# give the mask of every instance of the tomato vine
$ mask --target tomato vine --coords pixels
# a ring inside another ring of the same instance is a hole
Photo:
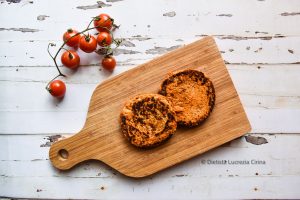
[[[46,90],[51,93],[52,88],[50,88],[51,83],[56,79],[61,76],[66,78],[66,75],[62,73],[57,62],[57,58],[61,50],[70,51],[64,47],[69,44],[67,43],[76,37],[79,37],[77,46],[73,40],[71,47],[78,46],[84,51],[84,45],[89,45],[88,43],[84,44],[82,42],[82,46],[80,46],[82,37],[84,37],[83,41],[84,40],[88,40],[86,42],[92,37],[89,33],[87,34],[85,33],[91,30],[97,29],[99,31],[96,35],[100,34],[101,32],[105,32],[110,35],[111,42],[108,44],[106,38],[97,40],[100,47],[99,49],[93,45],[88,47],[88,52],[95,52],[104,56],[103,60],[113,56],[114,51],[119,47],[122,42],[122,40],[115,39],[112,32],[120,26],[115,25],[113,18],[111,18],[106,14],[100,14],[99,16],[93,17],[91,21],[90,21],[85,29],[79,32],[76,31],[72,29],[68,29],[67,33],[72,33],[72,36],[65,40],[65,34],[64,37],[64,41],[62,44],[53,56],[50,51],[50,47],[57,46],[53,43],[48,43],[47,51],[50,57],[51,57],[58,72],[58,74],[46,84]],[[92,28],[91,26],[94,21],[94,25]],[[115,46],[113,49],[112,46],[113,43]],[[108,69],[110,70],[115,67]],[[100,35],[105,35],[104,33]],[[107,45],[102,45],[106,43]],[[70,55],[70,59],[72,58]]]

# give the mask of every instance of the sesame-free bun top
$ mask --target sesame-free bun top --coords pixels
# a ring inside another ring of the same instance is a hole
[[[179,126],[180,125],[191,127],[199,125],[202,122],[208,117],[213,109],[215,102],[215,92],[213,84],[202,72],[196,70],[192,70],[188,69],[190,70],[185,70],[174,73],[164,80],[162,84],[160,89],[159,94],[166,96],[173,108],[176,114],[176,118]]]

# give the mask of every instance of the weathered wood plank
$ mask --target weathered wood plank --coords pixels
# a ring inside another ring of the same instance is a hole
[[[39,111],[29,111],[27,112],[9,111],[0,113],[0,134],[43,134],[47,133],[52,134],[69,134],[73,135],[81,130],[84,124],[86,116],[86,111],[45,111],[47,112]],[[298,109],[270,109],[250,108],[244,107],[252,127],[251,133],[300,133],[299,127],[300,121],[299,122],[300,110]],[[18,123],[18,126],[12,125]]]
[[[300,185],[299,176],[285,176],[283,177],[249,177],[245,178],[241,177],[228,178],[218,177],[195,177],[189,178],[183,177],[167,179],[162,178],[157,181],[152,179],[142,180],[132,180],[120,181],[120,179],[77,178],[73,179],[69,178],[62,179],[55,177],[50,177],[46,179],[43,177],[36,177],[4,178],[4,181],[0,183],[0,191],[3,196],[8,197],[43,198],[72,199],[155,199],[158,195],[160,199],[187,199],[196,199],[200,198],[207,199],[213,198],[224,199],[231,199],[236,198],[240,199],[251,198],[255,199],[262,198],[266,198],[297,199],[300,194],[297,186]],[[17,188],[14,190],[10,188]]]
[[[299,88],[294,86],[300,85],[300,81],[298,75],[300,72],[300,64],[294,65],[248,65],[244,64],[236,65],[226,64],[232,79],[239,93],[251,95],[282,96],[299,96]],[[12,87],[17,87],[21,85],[32,84],[45,84],[53,77],[58,74],[56,68],[54,67],[0,67],[0,79],[3,90],[5,85]],[[72,85],[72,84],[80,85],[76,87],[89,87],[83,85],[95,85],[107,79],[130,69],[135,66],[121,66],[116,68],[113,73],[107,71],[97,66],[81,66],[76,72],[63,67],[61,69],[68,77],[63,79],[66,83]],[[36,95],[42,95],[37,93]]]
[[[220,2],[216,0],[210,1],[205,0],[201,1],[193,0],[188,3],[184,1],[160,1],[142,2],[138,0],[112,2],[105,2],[104,8],[98,8],[96,1],[90,0],[83,2],[79,0],[73,1],[69,0],[63,2],[56,0],[51,2],[39,1],[35,1],[31,3],[24,1],[9,4],[5,2],[0,5],[1,19],[2,17],[0,36],[1,40],[22,40],[31,38],[42,39],[50,39],[55,40],[61,37],[63,31],[70,27],[77,27],[82,30],[87,24],[91,17],[103,12],[111,14],[115,19],[117,23],[123,25],[120,34],[124,37],[130,37],[134,35],[140,35],[153,38],[162,37],[170,37],[178,39],[182,37],[193,37],[194,35],[209,34],[249,36],[272,36],[278,34],[290,36],[299,35],[299,15],[293,13],[299,12],[300,3],[296,0],[291,0],[287,3],[283,0],[278,1],[274,0],[265,1],[249,0],[228,0],[220,6]],[[138,12],[121,12],[125,10],[135,10]],[[17,20],[10,20],[17,18],[22,19],[22,24]],[[59,15],[56,13],[68,13],[64,15]],[[42,15],[50,17],[38,17]],[[19,28],[28,28],[24,30]]]
[[[91,67],[82,67],[75,73],[65,70],[69,76],[66,80],[68,89],[64,100],[60,102],[52,98],[44,89],[47,81],[56,74],[54,67],[9,67],[0,69],[0,90],[3,91],[0,95],[0,109],[1,113],[0,118],[1,125],[0,132],[5,134],[24,133],[30,134],[49,133],[74,133],[79,131],[83,125],[91,94],[99,81],[101,82],[109,77],[131,68],[129,67],[120,67],[111,75],[103,71],[99,71],[98,67],[95,66]],[[300,70],[299,65],[228,65],[229,71],[252,125],[252,132],[257,133],[296,133],[300,132],[299,125],[300,121],[300,91],[297,85],[300,85],[300,80],[298,77]],[[16,121],[20,124],[17,126],[12,126]],[[15,98],[16,94],[23,98]]]
[[[255,63],[264,64],[287,64],[300,63],[300,58],[299,54],[300,50],[300,36],[281,38],[271,38],[267,40],[256,38],[243,39],[231,37],[216,36],[216,41],[226,63],[235,64],[251,64]],[[126,39],[124,43],[125,46],[121,46],[116,52],[116,56],[117,60],[120,65],[134,65],[139,64],[177,48],[183,45],[188,44],[203,37],[182,37],[180,41],[170,38],[160,38],[138,41],[131,37]],[[8,41],[0,42],[0,66],[54,66],[53,62],[47,52],[47,44],[54,41],[44,40],[41,41],[32,39],[33,40],[19,41]],[[81,65],[99,65],[101,57],[95,53],[89,54],[84,53],[78,49],[79,54],[81,57]],[[62,43],[56,37],[55,43],[59,46]],[[54,47],[52,52],[54,54],[57,48]],[[60,65],[60,56],[57,60]]]
[[[265,134],[252,136],[263,138],[269,143],[257,145],[248,142],[242,137],[214,150],[147,178],[137,180],[125,177],[99,162],[86,162],[69,171],[64,172],[54,169],[47,158],[48,147],[42,147],[47,141],[44,136],[37,135],[23,136],[0,136],[0,169],[1,174],[0,191],[2,196],[18,197],[69,198],[111,198],[120,198],[126,196],[132,198],[137,198],[146,193],[153,197],[160,191],[164,191],[163,199],[172,196],[180,198],[186,197],[195,198],[200,196],[204,198],[262,198],[266,197],[273,198],[297,198],[300,194],[296,188],[299,183],[300,170],[294,167],[300,165],[300,156],[293,152],[299,152],[300,136],[291,134],[283,135],[278,134],[272,135]],[[233,161],[251,162],[248,164],[238,164]],[[77,187],[81,189],[75,194],[73,189]],[[63,185],[72,185],[72,187],[60,187]],[[17,190],[14,189],[16,184],[20,185]],[[219,164],[225,159],[227,163]],[[285,150],[278,148],[284,146]],[[10,152],[9,154],[3,152]]]
[[[201,171],[194,172],[202,176],[209,176],[230,175],[233,171],[228,172],[228,165],[239,165],[232,163],[211,163],[215,160],[227,160],[232,161],[237,160],[254,161],[248,164],[245,163],[233,169],[238,176],[271,176],[296,175],[300,173],[300,169],[293,167],[300,164],[300,156],[290,153],[299,150],[299,144],[300,136],[293,134],[252,134],[237,139],[228,143],[205,154],[198,156],[183,164],[179,164],[176,168],[181,171],[175,173],[184,173],[184,164],[189,168],[198,168],[201,164]],[[51,163],[48,159],[48,151],[51,144],[56,141],[69,136],[67,135],[58,135],[54,136],[40,135],[1,135],[1,149],[0,158],[2,169],[6,176],[10,177],[17,176],[30,176],[47,177],[51,176],[86,177],[99,177],[99,173],[103,168],[103,176],[112,176],[115,171],[97,161],[86,162],[72,170],[66,171],[61,171],[51,167]],[[274,149],[275,146],[283,146],[288,143],[289,145],[285,148],[286,152],[279,149]],[[32,165],[33,169],[28,169],[28,165]],[[265,161],[265,163],[259,163],[255,161]],[[235,151],[235,158],[231,157]],[[40,171],[36,171],[35,168],[40,168]],[[263,170],[260,173],[255,170]],[[265,140],[262,143],[258,140]],[[195,162],[198,164],[190,164]],[[20,170],[16,170],[19,166]],[[11,153],[7,154],[8,150]],[[286,168],[283,171],[282,167]],[[261,169],[259,166],[263,166]]]

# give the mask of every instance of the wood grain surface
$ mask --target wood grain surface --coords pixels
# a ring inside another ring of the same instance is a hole
[[[93,159],[102,161],[125,175],[133,177],[144,177],[193,157],[241,136],[250,131],[250,125],[233,84],[217,47],[212,37],[207,37],[181,48],[180,48],[117,76],[98,85],[93,94],[91,99],[86,122],[83,128],[80,132],[73,136],[55,143],[51,146],[49,154],[52,162],[54,166],[60,169],[68,169],[77,164],[83,161]],[[119,122],[119,115],[125,101],[137,94],[146,93],[156,93],[158,90],[162,81],[170,72],[188,68],[203,71],[212,81],[214,85],[216,93],[216,105],[210,117],[201,125],[195,128],[189,129],[179,128],[171,140],[164,144],[156,148],[149,150],[143,150],[133,147],[121,134]]]

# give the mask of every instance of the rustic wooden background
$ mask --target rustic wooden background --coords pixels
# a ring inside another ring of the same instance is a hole
[[[76,0],[57,1],[25,0],[0,0],[0,197],[45,198],[138,199],[250,198],[300,198],[300,49],[300,1],[296,0],[189,0],[155,0],[151,1],[131,0],[82,1]],[[55,141],[78,132],[83,126],[91,94],[97,84],[110,77],[125,71],[173,49],[199,39],[206,35],[213,35],[215,38],[246,111],[252,126],[251,133],[203,155],[149,177],[138,180],[126,177],[100,162],[92,161],[84,163],[67,172],[59,171],[52,167],[48,157],[49,146]],[[95,54],[86,55],[82,60],[82,67],[75,73],[67,69],[61,69],[69,76],[65,79],[68,89],[66,97],[60,102],[52,98],[44,89],[45,84],[57,73],[50,58],[47,54],[46,47],[49,42],[60,44],[63,32],[71,26],[80,30],[85,28],[90,18],[102,12],[110,14],[121,27],[114,36],[126,39],[117,53],[118,66],[112,75],[99,67],[99,57]],[[238,164],[233,161],[249,161],[250,164]],[[225,164],[212,162],[226,160]],[[251,159],[258,162],[251,164]]]

